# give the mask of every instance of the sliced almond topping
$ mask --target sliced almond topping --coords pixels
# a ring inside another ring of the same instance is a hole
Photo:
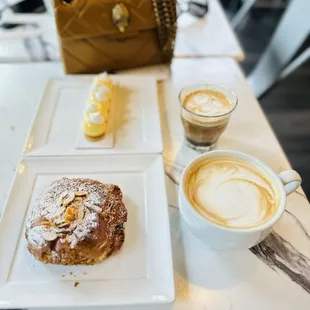
[[[48,226],[56,228],[56,226],[53,222],[49,222],[44,224],[46,226]]]
[[[64,222],[62,217],[57,217],[59,218],[55,219],[55,222],[56,226],[57,226]]]
[[[80,223],[83,219],[85,215],[85,212],[84,207],[80,207],[78,211],[78,220]]]
[[[57,200],[57,204],[58,206],[62,206],[63,204],[63,202],[67,195],[68,195],[68,191],[65,191],[61,193]]]
[[[102,208],[99,207],[95,205],[89,204],[88,203],[87,207],[92,210],[96,212],[97,213],[101,213],[102,212]]]
[[[40,220],[33,222],[30,227],[31,228],[38,226],[43,226],[56,227],[56,225],[52,222],[45,220]]]
[[[84,217],[87,217],[89,215],[90,211],[89,212],[88,208],[84,208]]]
[[[72,231],[76,229],[77,225],[76,221],[75,223],[74,221],[72,224],[71,222],[69,229]]]
[[[65,191],[61,193],[60,198],[64,199],[62,198],[64,198],[69,194],[68,191]]]
[[[42,222],[44,226],[44,223],[48,222],[44,220],[43,221],[41,220],[35,220],[35,221],[31,223],[30,228],[32,228],[38,226],[42,226]]]
[[[70,223],[64,222],[58,224],[58,228],[61,228],[66,227],[70,225]]]
[[[82,196],[87,196],[88,194],[88,192],[84,191],[77,191],[79,192],[75,192],[75,196],[79,196],[77,197]]]
[[[45,230],[43,231],[42,232],[42,237],[47,241],[52,241],[56,239],[57,238],[57,234],[55,230]]]
[[[75,196],[74,192],[70,192],[65,198],[63,201],[63,206],[66,207],[68,205],[74,200]]]
[[[58,207],[62,207],[63,199],[64,198],[60,197],[58,199],[57,197],[56,203]]]

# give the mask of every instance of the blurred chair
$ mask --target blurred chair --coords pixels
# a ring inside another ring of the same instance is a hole
[[[243,3],[241,7],[232,19],[231,22],[231,26],[235,29],[237,28],[244,19],[254,5],[256,1],[257,0],[243,0]]]
[[[309,16],[310,8],[310,0],[291,0],[272,37],[269,44],[262,55],[260,59],[248,78],[248,82],[257,97],[261,96],[274,85],[274,83],[282,77],[286,76],[292,72],[309,58],[310,53],[308,48],[292,62],[290,63],[296,53],[300,48],[310,33],[310,20]]]
[[[255,6],[255,7],[266,8],[271,8],[275,7],[277,8],[281,8],[285,7],[285,0],[241,0],[242,4],[238,11],[237,12],[231,20],[231,25],[234,29],[238,29],[244,27],[247,21],[247,17],[251,9]],[[240,0],[235,0],[231,0],[230,8],[235,9],[240,1]]]

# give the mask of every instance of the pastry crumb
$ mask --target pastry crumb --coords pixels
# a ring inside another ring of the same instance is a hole
[[[71,273],[70,271],[70,275],[73,275],[72,271]]]
[[[83,275],[87,275],[87,273],[85,272],[83,272]]]
[[[61,277],[65,277],[64,273]]]
[[[75,282],[74,285],[74,287],[77,287],[79,284],[79,282]]]

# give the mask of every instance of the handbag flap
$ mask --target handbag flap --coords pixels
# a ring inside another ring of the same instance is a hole
[[[54,0],[55,14],[56,22],[59,35],[62,38],[70,38],[79,39],[103,35],[121,34],[117,27],[113,24],[112,15],[113,8],[119,3],[123,3],[127,8],[129,12],[129,23],[125,33],[134,33],[141,30],[153,29],[156,28],[156,22],[153,9],[152,0],[123,0],[120,2],[116,0],[73,0],[69,1],[61,0]]]

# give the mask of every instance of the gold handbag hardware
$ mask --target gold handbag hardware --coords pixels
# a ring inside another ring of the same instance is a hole
[[[119,3],[115,5],[112,10],[112,16],[113,24],[117,27],[119,31],[123,33],[128,26],[129,22],[129,18],[130,16],[128,8],[122,3]]]

